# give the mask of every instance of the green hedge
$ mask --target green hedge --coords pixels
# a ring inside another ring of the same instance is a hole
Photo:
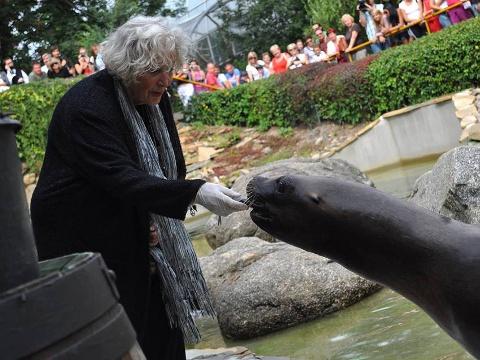
[[[377,113],[394,110],[405,106],[423,102],[429,99],[464,89],[478,84],[480,79],[480,18],[477,17],[420,39],[407,46],[402,46],[385,51],[377,60],[372,62],[367,71],[367,77],[373,88],[373,95],[376,101]]]
[[[72,80],[51,80],[15,86],[0,94],[0,110],[3,112],[12,112],[11,118],[18,120],[22,125],[22,129],[17,135],[17,141],[21,160],[26,163],[29,171],[38,173],[42,163],[45,149],[48,125],[55,107],[58,102],[63,95],[78,79]]]
[[[187,112],[187,120],[209,124],[227,124],[257,126],[263,129],[273,126],[286,127],[301,123],[308,123],[325,120],[352,124],[367,120],[373,120],[382,113],[470,87],[478,84],[480,77],[480,18],[475,18],[418,40],[410,44],[390,49],[379,54],[353,63],[337,65],[312,64],[282,75],[244,85],[231,90],[202,94],[193,98],[191,105]]]

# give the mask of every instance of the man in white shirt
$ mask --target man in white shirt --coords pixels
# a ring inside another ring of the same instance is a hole
[[[18,68],[16,68],[12,59],[7,57],[4,61],[5,70],[9,84],[14,85],[19,84],[28,83],[29,81],[28,75],[22,70]]]

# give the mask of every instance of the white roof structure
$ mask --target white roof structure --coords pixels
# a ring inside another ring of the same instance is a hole
[[[187,0],[186,3],[187,10],[186,14],[176,19],[177,24],[189,35],[194,46],[192,56],[202,62],[212,62],[221,64],[229,60],[230,57],[238,52],[230,38],[225,40],[217,30],[222,23],[216,14],[222,6],[235,6],[235,2],[231,0],[224,2],[216,0]]]

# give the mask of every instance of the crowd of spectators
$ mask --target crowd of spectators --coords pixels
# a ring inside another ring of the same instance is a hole
[[[271,45],[269,52],[263,52],[260,59],[255,51],[248,52],[246,69],[242,72],[229,63],[225,65],[223,74],[218,64],[208,63],[205,74],[196,60],[184,65],[182,70],[175,75],[180,79],[189,80],[209,85],[205,87],[200,84],[179,83],[178,92],[183,104],[187,105],[190,98],[195,94],[220,88],[228,89],[244,83],[258,80],[312,63],[320,62],[341,63],[349,61],[348,54],[355,60],[361,59],[369,53],[377,53],[390,47],[408,43],[425,35],[429,32],[435,32],[479,14],[480,5],[477,0],[468,1],[456,0],[402,0],[398,2],[393,0],[384,0],[380,3],[373,0],[359,0],[355,15],[345,14],[340,19],[346,31],[342,34],[333,28],[325,29],[319,24],[312,24],[312,35],[288,44],[284,53],[278,44]],[[434,12],[444,9],[458,3],[462,4],[434,17],[428,17]],[[368,41],[369,46],[359,49],[354,49],[359,45]],[[411,25],[408,29],[400,31],[404,25]]]
[[[220,88],[227,89],[233,88],[241,84],[266,78],[273,74],[282,73],[312,63],[320,62],[347,63],[349,55],[354,60],[362,59],[368,53],[377,53],[390,47],[407,43],[423,36],[428,32],[435,32],[457,23],[479,15],[480,5],[477,0],[402,0],[398,2],[394,0],[358,0],[355,17],[345,13],[340,19],[345,28],[344,35],[332,28],[325,29],[318,23],[312,25],[312,35],[288,44],[284,53],[278,44],[272,45],[268,52],[263,52],[260,59],[255,51],[248,52],[246,69],[242,71],[229,62],[221,68],[213,63],[208,63],[204,72],[196,60],[184,64],[182,69],[175,74],[177,79],[192,81],[192,83],[179,81],[177,90],[182,103],[186,106],[193,95],[206,91],[212,91]],[[15,66],[11,58],[3,59],[4,70],[0,72],[0,92],[6,90],[9,86],[42,80],[48,78],[65,78],[80,75],[88,75],[104,68],[98,45],[91,46],[91,57],[84,46],[79,48],[77,60],[75,64],[63,58],[57,46],[52,47],[50,53],[44,53],[39,62],[34,62],[29,75],[22,69]],[[462,4],[434,17],[430,16],[433,12],[447,8],[458,3]],[[357,46],[368,41],[369,45],[356,50]],[[399,31],[404,25],[411,25],[408,29]]]
[[[104,64],[99,53],[99,46],[95,43],[91,48],[91,54],[90,57],[85,47],[80,47],[78,51],[77,60],[73,65],[68,59],[62,57],[59,47],[54,45],[49,53],[43,53],[40,60],[32,62],[31,70],[29,74],[23,69],[16,67],[11,57],[3,60],[3,68],[0,72],[0,92],[8,90],[10,86],[24,84],[31,82],[40,81],[45,79],[66,78],[82,75],[87,76],[95,72],[104,68]]]

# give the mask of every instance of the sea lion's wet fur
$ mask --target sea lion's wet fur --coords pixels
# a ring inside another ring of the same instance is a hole
[[[441,216],[408,202],[397,199],[365,185],[327,177],[286,176],[275,179],[255,178],[247,185],[248,201],[252,207],[251,218],[261,228],[281,240],[309,251],[331,258],[365,277],[394,289],[420,306],[448,333],[476,357],[480,357],[480,229],[476,226],[466,224]]]

